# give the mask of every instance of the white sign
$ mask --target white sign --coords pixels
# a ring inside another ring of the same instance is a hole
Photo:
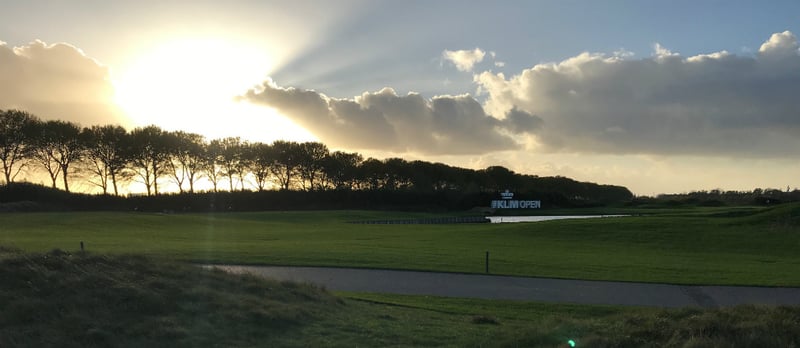
[[[513,198],[514,194],[508,190],[500,193],[502,199],[498,200],[491,200],[491,209],[534,209],[541,208],[541,201],[537,200],[514,200]]]

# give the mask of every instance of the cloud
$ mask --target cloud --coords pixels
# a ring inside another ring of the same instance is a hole
[[[654,51],[652,55],[658,59],[665,59],[671,57],[680,57],[680,53],[674,53],[670,50],[666,48],[659,43],[655,43],[653,46]],[[615,51],[614,57],[618,57],[618,56]]]
[[[502,114],[517,110],[538,116],[541,121],[536,136],[541,151],[585,153],[776,157],[796,157],[800,142],[800,58],[796,37],[789,31],[775,34],[763,44],[756,56],[738,56],[724,51],[684,57],[656,43],[652,57],[632,60],[631,55],[583,53],[560,62],[537,65],[509,78],[500,73],[484,72],[476,75],[474,80],[487,98],[485,108],[489,114]]]
[[[77,122],[86,126],[96,124],[114,124],[127,125],[127,121],[113,102],[114,90],[109,78],[108,68],[103,66],[74,46],[62,43],[49,45],[38,40],[20,47],[11,47],[0,40],[0,105],[0,109],[24,109],[44,119],[61,119]]]
[[[781,33],[774,33],[766,42],[762,44],[759,50],[759,54],[763,56],[780,57],[790,58],[798,55],[798,44],[797,39],[794,34],[788,31],[785,31]]]
[[[259,88],[248,91],[241,99],[274,108],[308,130],[324,142],[334,147],[340,147],[398,152],[414,152],[424,154],[476,154],[517,148],[520,144],[515,140],[514,135],[533,134],[541,123],[539,118],[520,110],[511,110],[500,119],[486,114],[481,104],[470,95],[448,96],[438,96],[427,99],[413,92],[402,97],[389,87],[373,93],[366,92],[354,98],[331,98],[316,91],[279,87],[271,81],[267,81]]]
[[[446,50],[442,53],[443,58],[453,63],[458,70],[466,72],[472,71],[475,64],[481,62],[487,53],[479,48],[475,48],[474,50],[462,50],[452,51]],[[493,57],[496,55],[492,52],[489,54]]]

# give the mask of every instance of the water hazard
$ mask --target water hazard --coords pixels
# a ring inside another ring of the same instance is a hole
[[[624,217],[630,215],[564,215],[562,216],[487,216],[491,223],[505,223],[528,222],[538,222],[555,220],[574,219],[604,218]]]

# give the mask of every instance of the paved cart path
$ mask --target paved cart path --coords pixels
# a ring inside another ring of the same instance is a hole
[[[518,300],[567,303],[678,307],[689,306],[714,307],[746,304],[800,305],[800,288],[741,287],[737,286],[689,286],[662,284],[580,280],[429,272],[389,270],[313,267],[249,266],[216,265],[215,267],[234,273],[247,273],[275,279],[315,284],[336,291],[366,292],[472,298]]]

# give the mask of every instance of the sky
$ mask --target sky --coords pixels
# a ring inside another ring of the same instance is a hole
[[[428,160],[477,169],[499,164],[521,173],[545,176],[559,175],[587,181],[627,186],[638,196],[715,189],[794,188],[800,185],[800,50],[800,1],[498,1],[488,2],[442,1],[124,1],[0,1],[0,109],[25,109],[44,119],[64,119],[85,125],[118,124],[131,128],[155,123],[165,129],[198,132],[209,138],[240,136],[247,140],[269,142],[278,139],[322,142],[334,149],[353,151],[378,158],[394,157]]]

